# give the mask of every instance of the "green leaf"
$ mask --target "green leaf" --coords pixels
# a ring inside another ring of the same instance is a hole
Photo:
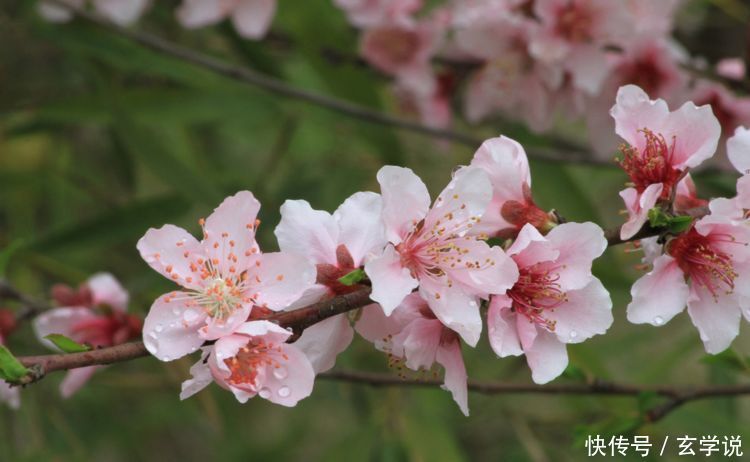
[[[86,345],[81,344],[61,334],[50,334],[44,337],[54,344],[57,348],[66,353],[71,353],[82,352],[91,350],[91,347]]]
[[[669,226],[670,218],[661,208],[655,207],[648,211],[648,217],[649,223],[652,227],[657,228]]]
[[[689,216],[678,216],[669,218],[668,228],[670,232],[675,233],[680,233],[685,231],[691,227],[693,220],[693,218]]]
[[[563,372],[563,376],[570,379],[581,382],[585,382],[587,379],[587,375],[585,371],[581,368],[573,364],[569,364]]]
[[[346,286],[351,286],[363,280],[366,276],[364,270],[360,268],[354,270],[342,277],[337,280],[341,283]]]
[[[0,345],[0,378],[9,381],[17,381],[29,373],[28,369],[22,365],[14,355],[4,346]]]

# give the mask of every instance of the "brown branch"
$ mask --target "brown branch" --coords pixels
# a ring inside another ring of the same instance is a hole
[[[25,321],[34,317],[40,313],[51,308],[48,304],[37,300],[23,293],[17,289],[7,281],[3,279],[0,279],[0,300],[12,300],[22,304],[21,308],[15,313],[15,321],[20,322]]]
[[[126,38],[158,53],[175,58],[231,79],[252,85],[278,95],[306,102],[370,123],[383,125],[461,144],[474,148],[478,147],[484,140],[473,135],[453,130],[433,127],[411,120],[394,116],[344,100],[304,90],[258,72],[249,68],[233,64],[179,45],[152,34],[120,26],[115,24],[98,14],[68,5],[61,0],[48,0],[72,11],[79,18],[122,37]],[[611,161],[597,158],[582,147],[573,148],[574,144],[568,140],[555,140],[555,151],[545,148],[527,149],[528,154],[533,158],[544,161],[577,163],[604,166],[614,166]],[[561,151],[560,146],[568,147],[566,151]]]
[[[629,385],[597,380],[586,383],[560,384],[549,384],[543,385],[511,383],[495,381],[480,381],[468,380],[467,387],[469,391],[487,395],[516,394],[581,395],[600,395],[636,397],[644,393],[652,393],[667,399],[665,403],[655,406],[644,413],[644,422],[656,422],[686,403],[702,399],[750,395],[750,384],[696,387],[650,386]],[[418,379],[410,380],[389,374],[354,371],[337,370],[317,375],[321,379],[367,385],[374,387],[437,387],[443,385],[443,381],[436,379]]]

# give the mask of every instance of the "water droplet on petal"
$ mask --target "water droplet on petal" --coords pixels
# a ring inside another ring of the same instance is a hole
[[[271,391],[267,388],[262,388],[259,392],[260,397],[266,399],[268,399],[271,395]]]
[[[283,387],[279,388],[277,392],[280,397],[284,398],[288,397],[291,393],[291,391],[289,387],[287,386],[281,386]]]
[[[149,333],[149,337],[151,337],[153,339],[157,339],[157,337],[158,337],[156,333],[152,331],[152,332]]]
[[[573,339],[577,338],[578,334],[575,330],[572,330],[569,334],[570,338]]]
[[[163,325],[161,324],[157,324],[154,329],[157,332],[162,332],[163,330]]]
[[[273,374],[277,379],[283,379],[287,377],[288,373],[286,368],[282,366],[274,369]]]
[[[476,302],[473,300],[472,300],[469,302],[469,306],[472,307],[476,307],[478,306]]]
[[[664,324],[664,321],[662,317],[658,316],[657,316],[653,319],[653,323],[658,326]]]
[[[163,361],[170,361],[171,359],[171,357],[167,355],[164,355],[163,357]]]
[[[169,328],[173,329],[178,325],[174,322],[173,322],[169,324]]]
[[[172,309],[172,313],[177,316],[180,314],[180,309],[178,307],[175,307]]]
[[[191,323],[196,320],[199,316],[199,314],[196,310],[192,309],[187,309],[183,314],[183,318],[186,322]]]

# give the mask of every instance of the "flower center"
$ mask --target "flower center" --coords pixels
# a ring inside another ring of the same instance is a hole
[[[559,11],[556,24],[555,31],[557,35],[573,43],[580,43],[591,39],[591,31],[593,23],[593,19],[590,11],[575,4],[571,1]]]
[[[266,367],[271,367],[274,371],[274,375],[278,378],[286,374],[286,370],[283,365],[279,362],[279,358],[285,361],[289,359],[287,355],[283,353],[281,347],[271,343],[267,343],[261,339],[253,339],[240,349],[235,356],[224,360],[224,362],[230,370],[231,374],[228,381],[234,384],[255,386],[259,369]]]
[[[523,268],[519,268],[519,279],[507,294],[513,300],[512,310],[526,317],[531,321],[551,331],[555,331],[555,321],[548,320],[544,316],[545,310],[553,310],[567,301],[567,294],[562,291],[559,282],[559,274],[555,271],[559,267],[550,267],[544,264],[537,264]]]
[[[657,134],[646,128],[639,130],[643,134],[647,144],[640,150],[633,146],[623,144],[620,149],[624,157],[619,163],[629,176],[637,191],[641,193],[651,184],[660,183],[664,184],[661,199],[669,199],[674,187],[682,175],[680,170],[675,169],[672,165],[675,148],[675,140],[673,136],[671,145],[667,143],[663,135]]]
[[[721,290],[728,294],[734,290],[735,282],[738,275],[733,266],[731,256],[718,249],[715,244],[719,242],[738,243],[733,236],[726,234],[713,234],[709,237],[699,233],[693,228],[670,241],[667,246],[667,252],[674,258],[681,269],[693,284],[701,285],[710,292],[716,300]]]

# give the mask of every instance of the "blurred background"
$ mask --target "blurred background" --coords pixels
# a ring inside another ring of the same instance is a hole
[[[222,198],[244,188],[253,191],[262,203],[259,239],[263,250],[277,249],[272,232],[279,219],[279,206],[287,198],[304,198],[316,208],[332,210],[354,191],[378,190],[374,173],[385,164],[408,166],[421,176],[435,195],[446,184],[455,165],[468,163],[475,149],[366,123],[304,103],[285,99],[153,52],[85,22],[52,25],[39,17],[33,2],[0,1],[0,268],[8,279],[29,294],[45,299],[52,283],[79,284],[94,272],[109,271],[118,277],[131,293],[131,312],[145,314],[152,300],[172,287],[140,259],[134,245],[148,228],[172,222],[198,234],[197,218],[209,214]],[[20,410],[0,409],[0,461],[71,461],[314,460],[431,461],[490,460],[571,461],[586,458],[585,435],[636,432],[660,441],[665,436],[741,435],[750,454],[750,399],[713,399],[690,403],[655,424],[635,427],[634,422],[654,397],[470,396],[471,417],[464,418],[448,393],[438,389],[383,389],[319,380],[312,396],[290,410],[256,398],[242,406],[216,385],[182,403],[177,396],[193,357],[167,364],[146,358],[107,368],[71,399],[61,400],[57,389],[62,373],[22,390]],[[228,23],[193,31],[183,29],[172,18],[178,1],[158,1],[136,26],[184,45],[258,70],[298,86],[394,114],[398,108],[383,76],[358,62],[334,56],[357,56],[357,33],[329,0],[281,1],[270,38],[257,42],[242,40]],[[640,255],[622,246],[608,250],[594,270],[613,295],[615,322],[608,334],[568,348],[572,365],[558,383],[597,378],[628,383],[693,385],[742,382],[750,373],[750,338],[746,325],[730,351],[709,359],[687,315],[680,315],[662,329],[628,324],[624,312]],[[614,166],[581,166],[532,160],[533,191],[538,204],[575,221],[592,220],[607,228],[621,224],[619,192],[627,176]],[[675,36],[685,48],[713,63],[722,57],[745,56],[750,9],[744,1],[696,0],[683,2],[677,16]],[[531,377],[523,358],[496,359],[484,338],[475,350],[464,349],[470,378],[527,383]],[[528,147],[555,148],[553,143],[515,123],[489,121],[479,126],[468,126],[457,117],[453,127],[483,138],[505,133]],[[388,372],[386,357],[357,337],[337,362],[337,368]],[[694,175],[702,197],[733,194],[735,175],[713,171]],[[7,341],[17,355],[45,353],[26,324]],[[586,142],[575,124],[566,124],[562,134],[572,140]],[[660,460],[678,460],[676,449]]]

